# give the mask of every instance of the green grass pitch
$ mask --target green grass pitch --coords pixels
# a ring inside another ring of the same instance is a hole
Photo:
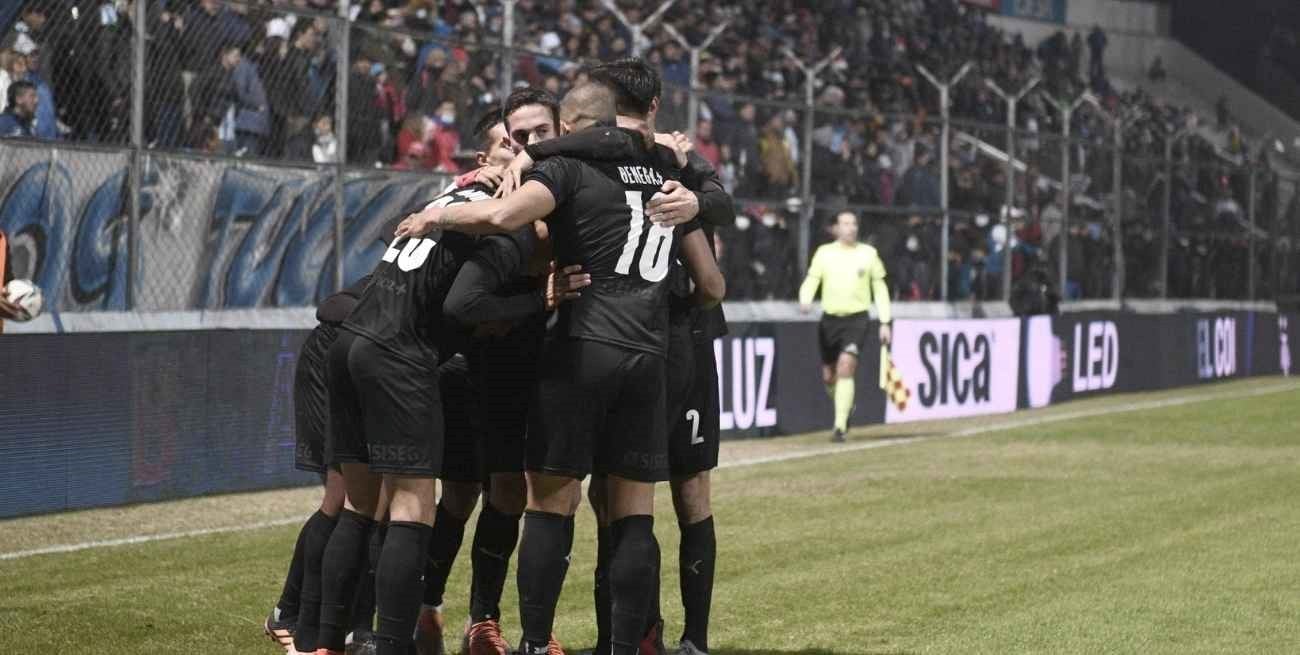
[[[1278,392],[1082,418],[981,434],[720,470],[714,481],[719,557],[711,639],[714,655],[899,653],[1300,653],[1300,386]],[[0,561],[0,653],[266,653],[279,651],[261,635],[260,622],[277,596],[298,526],[287,526]],[[594,527],[585,507],[557,621],[557,633],[569,649],[590,647],[594,637],[591,603]],[[312,490],[296,490],[148,507],[163,532],[171,520],[217,524],[257,505],[276,516],[311,511]],[[0,522],[0,552],[41,545],[17,534],[46,534],[52,543],[99,539],[121,527],[113,509]],[[663,551],[663,599],[669,639],[677,637],[681,619],[677,587],[677,531],[665,489],[659,496],[657,530]],[[458,627],[467,613],[469,533],[448,590],[447,624]],[[518,636],[513,574],[503,608],[508,639]],[[1065,406],[1105,408],[1135,401],[1130,395]],[[818,435],[784,441],[791,450],[821,443]],[[856,435],[858,441],[899,433],[885,426]],[[1274,379],[1218,387],[1245,390],[1280,383]],[[970,424],[910,427],[910,434]]]

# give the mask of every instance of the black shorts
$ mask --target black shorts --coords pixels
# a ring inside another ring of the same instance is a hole
[[[435,361],[424,367],[384,349],[365,337],[342,330],[329,351],[328,367],[331,422],[326,459],[330,464],[367,463],[373,472],[436,478],[442,471],[444,440],[444,417]]]
[[[819,324],[819,343],[823,364],[834,365],[840,354],[845,353],[860,356],[864,345],[870,321],[867,311],[843,316],[823,315]]]
[[[527,470],[582,479],[592,473],[649,482],[668,480],[666,412],[666,362],[662,356],[587,340],[560,338],[546,343],[534,405],[538,410],[530,412],[527,439]]]
[[[480,449],[484,473],[522,473],[525,462],[525,436],[527,432],[529,405],[534,396],[542,352],[545,329],[544,324],[517,327],[505,337],[484,340],[476,344],[471,364],[478,391],[478,426],[481,430]]]
[[[444,441],[442,471],[438,478],[458,482],[481,482],[483,476],[475,418],[477,414],[476,388],[471,378],[469,365],[463,356],[456,354],[438,367],[438,386],[440,390],[444,419]]]
[[[315,472],[325,472],[325,448],[329,416],[328,412],[327,359],[330,346],[338,335],[338,328],[328,324],[319,324],[308,336],[301,347],[295,371],[294,390],[295,429],[295,468]]]
[[[711,340],[697,341],[690,330],[690,325],[672,328],[669,344],[667,397],[669,434],[669,467],[672,478],[686,477],[716,468],[718,463],[720,443],[718,383],[714,349]]]

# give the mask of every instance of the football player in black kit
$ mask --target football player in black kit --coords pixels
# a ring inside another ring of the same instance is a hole
[[[634,155],[621,161],[585,161],[555,156],[537,164],[516,192],[502,200],[449,207],[433,207],[408,218],[398,230],[399,236],[417,235],[441,228],[480,233],[508,232],[546,217],[558,265],[581,264],[593,282],[580,298],[561,307],[556,331],[547,344],[527,440],[528,498],[518,577],[524,638],[519,651],[527,655],[556,652],[550,638],[556,604],[567,568],[571,519],[582,478],[593,472],[607,476],[607,506],[614,540],[609,577],[613,601],[611,651],[617,655],[636,654],[658,571],[658,545],[653,533],[654,483],[669,478],[665,395],[668,277],[671,262],[681,255],[696,282],[696,298],[703,303],[719,303],[725,287],[705,238],[695,224],[676,228],[653,225],[646,220],[647,203],[676,173],[663,165],[653,147],[653,133],[637,124]],[[592,116],[606,125],[614,121],[613,101],[608,88],[592,84],[570,92],[561,114]]]
[[[464,347],[463,333],[445,324],[443,305],[461,268],[473,255],[491,249],[502,259],[529,259],[537,240],[532,228],[479,240],[452,232],[394,239],[372,274],[372,279],[328,353],[331,429],[326,461],[341,464],[346,490],[345,504],[324,553],[318,655],[330,655],[343,652],[351,595],[364,565],[366,537],[379,509],[381,482],[387,494],[389,522],[375,574],[377,625],[374,635],[379,655],[407,653],[421,608],[426,557],[435,511],[435,478],[442,473],[444,461],[444,416],[437,371],[439,363]],[[482,198],[482,189],[457,189],[430,203],[430,207],[444,207]],[[516,302],[500,320],[513,321],[533,313],[533,306]]]
[[[295,633],[304,633],[313,643],[320,602],[320,565],[322,553],[343,504],[344,495],[343,480],[336,467],[326,467],[324,458],[328,413],[325,359],[330,346],[337,337],[339,326],[348,315],[369,280],[368,275],[341,292],[331,295],[319,304],[316,313],[318,323],[300,347],[294,381],[295,437],[295,468],[321,474],[325,484],[324,494],[317,511],[311,515],[300,530],[280,598],[264,625],[265,634],[287,651],[292,649]]]
[[[718,394],[713,340],[727,333],[721,307],[702,308],[691,302],[688,276],[684,268],[675,264],[671,274],[675,280],[670,305],[670,331],[668,381],[669,465],[674,506],[682,533],[680,577],[686,620],[680,647],[684,653],[707,653],[708,624],[716,549],[710,501],[709,471],[716,467],[719,453]],[[733,224],[735,216],[731,198],[706,160],[691,151],[692,143],[682,135],[656,134],[666,165],[681,167],[682,182],[693,191],[693,197],[659,196],[648,207],[653,219],[665,219],[668,225],[686,215],[682,208],[694,200],[702,226],[711,242],[713,227]],[[530,146],[506,170],[507,186],[536,161],[549,156],[562,155],[592,159],[611,159],[626,156],[627,132],[586,131]],[[656,74],[638,59],[626,59],[596,66],[588,71],[591,78],[614,90],[621,121],[637,120],[622,114],[656,102],[659,92]],[[611,541],[605,510],[603,478],[594,476],[588,492],[600,526],[595,591],[598,630],[597,655],[609,653],[610,601],[607,579]],[[662,625],[656,594],[642,645],[643,652],[662,652]],[[653,129],[654,111],[647,114],[645,122]],[[628,88],[640,82],[642,88]]]

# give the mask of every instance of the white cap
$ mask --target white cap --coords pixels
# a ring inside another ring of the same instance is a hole
[[[274,18],[267,22],[266,27],[266,38],[279,37],[288,40],[290,33],[290,26],[283,18]]]
[[[26,33],[19,33],[13,46],[13,50],[19,54],[26,56],[39,49],[37,45]]]

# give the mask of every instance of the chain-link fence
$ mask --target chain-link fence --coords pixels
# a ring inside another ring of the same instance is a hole
[[[1051,71],[1038,87],[1015,62],[1052,61],[1011,44],[966,68],[966,40],[954,38],[946,58],[911,56],[851,33],[857,14],[829,6],[817,10],[842,20],[813,26],[804,12],[778,24],[745,3],[681,0],[658,18],[649,3],[544,3],[510,0],[475,3],[308,0],[41,0],[0,16],[0,80],[18,89],[5,157],[0,163],[0,225],[11,237],[21,275],[35,278],[58,309],[175,309],[308,305],[369,269],[391,223],[476,165],[472,125],[516,86],[536,86],[560,95],[581,79],[585,63],[639,52],[664,73],[658,129],[688,132],[737,200],[740,223],[720,235],[732,299],[792,299],[812,250],[831,239],[828,227],[840,211],[853,211],[888,265],[892,291],[899,300],[1005,300],[1022,281],[1048,284],[1072,299],[1172,297],[1270,298],[1296,293],[1300,274],[1300,174],[1229,139],[1225,142],[1138,93],[1095,98]],[[950,118],[938,106],[941,95],[915,64],[953,83]],[[984,34],[967,16],[945,16],[957,34]],[[887,17],[910,11],[901,5],[871,9]],[[1002,91],[1024,90],[1009,106]]]

